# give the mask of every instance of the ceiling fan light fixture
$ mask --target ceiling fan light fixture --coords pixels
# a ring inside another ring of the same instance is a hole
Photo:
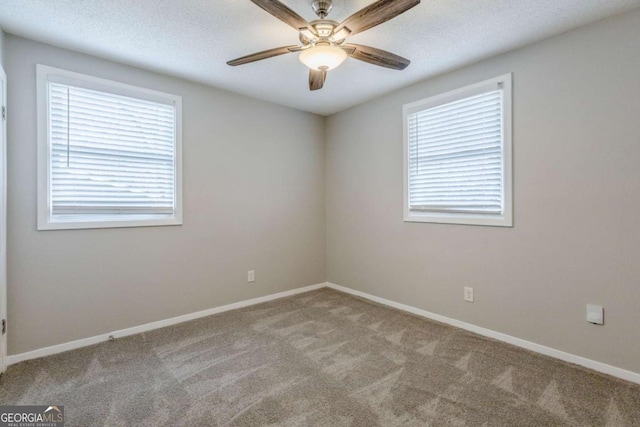
[[[337,67],[338,66],[347,59],[347,53],[342,49],[336,46],[326,43],[328,44],[318,44],[302,51],[299,56],[300,61],[310,69],[320,71],[327,71]]]
[[[296,30],[300,41],[300,45],[284,46],[243,56],[227,62],[231,66],[236,66],[299,51],[299,60],[309,68],[309,89],[313,91],[321,89],[325,82],[328,71],[337,67],[349,57],[378,66],[396,70],[403,70],[410,64],[409,60],[393,53],[369,46],[345,43],[346,38],[381,24],[403,13],[419,4],[422,0],[368,0],[373,2],[353,14],[340,23],[326,19],[332,8],[333,0],[305,0],[312,3],[312,8],[320,19],[309,22],[288,7],[280,0],[251,0],[251,2]]]

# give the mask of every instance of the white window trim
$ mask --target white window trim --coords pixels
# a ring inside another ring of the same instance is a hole
[[[512,148],[512,72],[504,75],[431,97],[412,103],[403,106],[403,122],[404,198],[404,221],[470,225],[512,227],[513,221]],[[504,209],[502,215],[490,215],[455,213],[413,212],[409,209],[409,166],[408,116],[415,112],[451,102],[490,90],[495,88],[498,84],[502,84],[503,90],[503,194]]]
[[[37,137],[38,141],[37,154],[37,230],[44,230],[108,228],[153,226],[182,225],[182,98],[179,96],[78,73],[43,65],[37,63]],[[159,102],[174,104],[176,117],[175,164],[174,168],[175,178],[174,204],[175,208],[174,216],[158,215],[124,215],[120,216],[96,215],[73,216],[68,219],[60,216],[54,221],[51,220],[50,182],[50,157],[48,115],[49,106],[47,84],[51,81],[79,86],[90,89]]]

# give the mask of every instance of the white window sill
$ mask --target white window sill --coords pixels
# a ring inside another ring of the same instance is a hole
[[[37,230],[57,230],[80,229],[109,228],[141,227],[156,226],[161,226],[182,225],[182,220],[180,217],[163,215],[121,215],[117,216],[113,215],[60,215],[48,220],[38,222]]]
[[[404,215],[404,222],[416,222],[435,223],[482,226],[507,227],[513,227],[513,222],[511,217],[500,215],[490,215],[462,214],[458,213],[454,214],[432,213],[424,212],[411,212]]]

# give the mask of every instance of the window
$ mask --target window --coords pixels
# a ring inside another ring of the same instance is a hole
[[[181,97],[132,86],[45,66],[37,65],[38,109],[38,230],[166,225],[178,225],[182,223],[181,200]]]
[[[511,73],[503,76],[404,106],[404,220],[412,222],[428,222],[512,227],[511,142]]]

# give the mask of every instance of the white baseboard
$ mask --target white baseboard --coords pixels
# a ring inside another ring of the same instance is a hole
[[[582,357],[481,327],[383,298],[328,282],[308,286],[226,305],[129,328],[35,350],[19,354],[7,356],[5,360],[7,366],[27,360],[34,359],[67,351],[107,341],[110,336],[119,338],[153,330],[220,313],[282,298],[326,287],[364,298],[385,305],[420,316],[444,323],[488,337],[571,363],[592,369],[609,375],[640,384],[640,373],[634,372]]]
[[[498,332],[471,324],[420,309],[407,305],[389,300],[349,288],[331,283],[327,283],[327,287],[376,302],[385,305],[440,322],[444,323],[488,337],[571,363],[575,364],[616,377],[632,382],[640,384],[640,373],[634,372],[565,352]]]
[[[220,313],[249,306],[266,302],[321,288],[327,286],[327,283],[321,283],[265,296],[242,301],[201,311],[141,325],[74,341],[38,349],[31,351],[14,355],[7,356],[6,361],[7,366],[24,361],[38,358],[84,347],[106,341],[112,336],[118,338],[149,331]]]

